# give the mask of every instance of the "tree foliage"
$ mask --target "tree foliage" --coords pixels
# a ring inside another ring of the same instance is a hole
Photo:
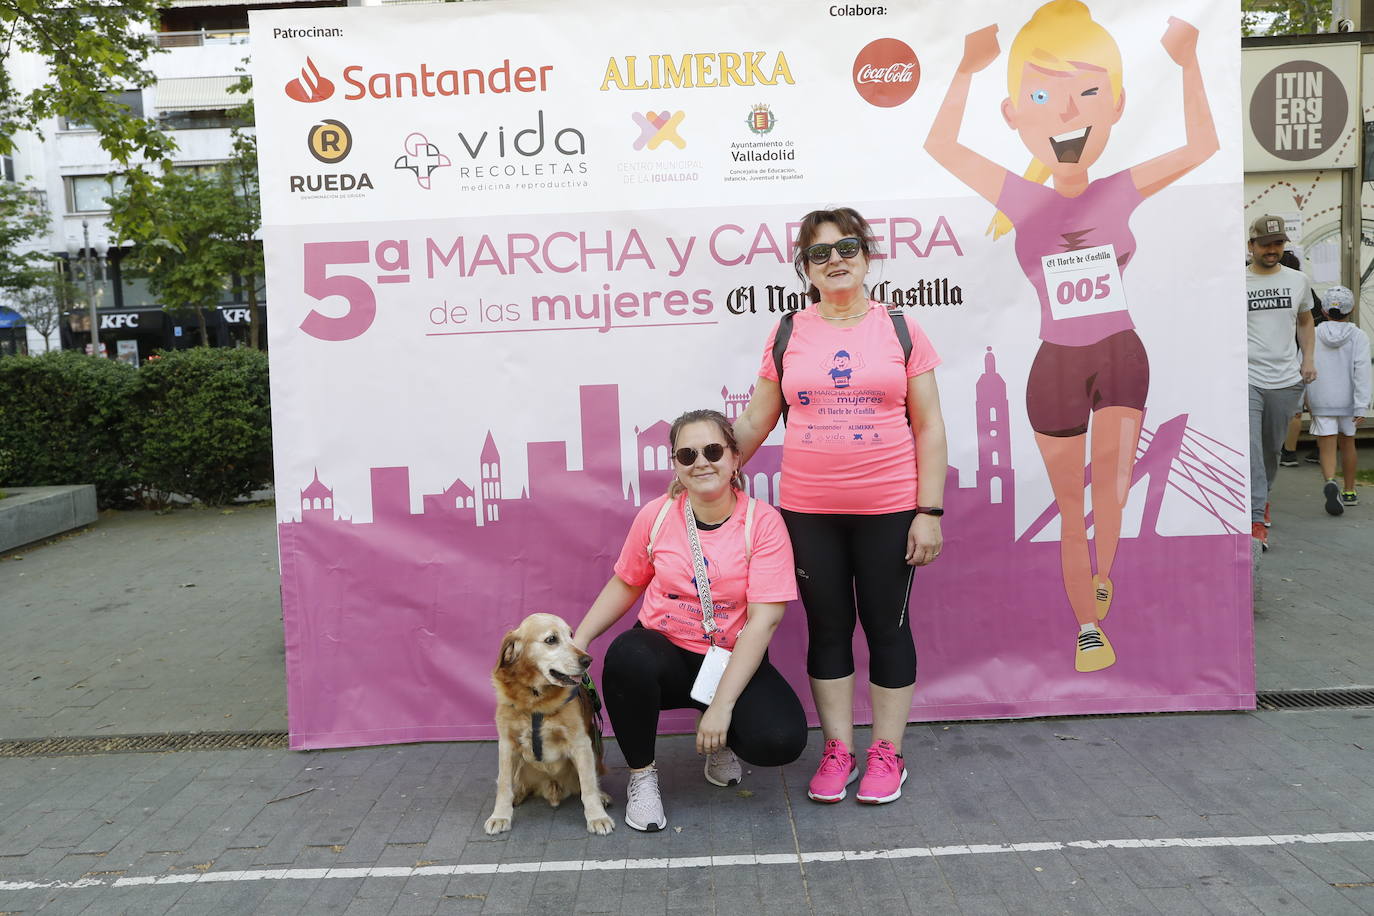
[[[263,272],[261,248],[255,238],[259,224],[256,157],[251,150],[239,149],[209,177],[170,168],[147,182],[130,182],[122,193],[111,199],[110,222],[121,240],[136,243],[124,262],[130,268],[147,276],[151,290],[171,313],[197,313],[201,318],[202,343],[207,343],[203,312],[220,302],[222,291],[240,278],[250,278],[251,297]]]
[[[62,315],[80,296],[75,286],[69,282],[56,270],[49,270],[38,283],[16,294],[14,298],[14,308],[25,320],[27,324],[43,337],[46,350],[52,350],[51,334],[57,330]]]
[[[1327,0],[1242,0],[1242,34],[1246,36],[1310,34],[1329,31],[1331,18],[1331,3]]]
[[[11,182],[0,181],[0,290],[16,292],[30,288],[42,282],[51,257],[42,251],[22,251],[28,244],[44,240],[50,229],[50,215],[34,193]]]
[[[0,68],[0,153],[12,152],[16,134],[37,129],[43,119],[57,115],[89,126],[99,134],[101,146],[117,161],[125,164],[136,159],[163,160],[174,148],[174,142],[149,119],[138,117],[117,100],[119,92],[152,84],[153,76],[144,66],[149,55],[157,49],[154,33],[160,0],[120,0],[116,3],[87,0],[51,3],[46,0],[0,0],[0,58],[24,51],[38,55],[46,63],[50,75],[44,85],[26,92],[14,84],[7,68]]]
[[[140,168],[129,170],[130,179],[122,192],[111,199],[110,224],[122,241],[132,241],[136,246],[124,263],[149,277],[149,287],[171,312],[198,312],[201,318],[202,343],[207,343],[202,311],[219,303],[222,289],[241,284],[249,305],[251,346],[258,349],[262,333],[257,308],[257,291],[264,273],[263,253],[258,237],[261,224],[256,141],[254,134],[235,129],[232,154],[211,177],[195,175],[163,164],[159,178]],[[230,113],[238,120],[252,124],[252,99]],[[251,91],[251,82],[245,75],[235,89],[243,94]]]

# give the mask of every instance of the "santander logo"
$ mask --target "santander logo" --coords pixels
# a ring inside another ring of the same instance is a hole
[[[894,38],[882,38],[869,43],[858,53],[853,66],[853,82],[858,93],[871,104],[878,107],[895,107],[907,101],[915,92],[920,80],[920,65],[915,53],[905,42]]]
[[[287,83],[284,90],[288,97],[299,102],[312,103],[328,99],[334,94],[335,86],[331,81],[321,75],[311,59],[307,57],[306,63],[300,72],[300,77]]]

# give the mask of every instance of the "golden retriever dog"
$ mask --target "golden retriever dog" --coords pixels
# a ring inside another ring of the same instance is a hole
[[[499,759],[495,807],[484,828],[488,835],[510,830],[514,807],[532,794],[539,794],[554,808],[571,794],[581,794],[588,832],[607,835],[615,828],[604,807],[612,799],[598,787],[598,775],[605,772],[598,742],[594,743],[593,702],[579,684],[592,659],[572,642],[572,631],[566,622],[553,614],[533,613],[503,639],[498,664],[491,675],[497,698],[496,717]]]

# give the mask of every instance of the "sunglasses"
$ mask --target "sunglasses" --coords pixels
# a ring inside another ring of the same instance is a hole
[[[833,243],[819,243],[811,245],[804,249],[804,255],[813,264],[818,265],[826,263],[830,258],[832,249],[836,250],[842,258],[847,259],[855,257],[862,249],[862,242],[856,237],[845,237]]]
[[[722,459],[726,449],[725,445],[718,443],[712,443],[707,445],[699,451],[695,448],[689,447],[677,448],[673,454],[677,462],[684,466],[690,466],[695,464],[699,453],[705,457],[708,462],[716,462]]]

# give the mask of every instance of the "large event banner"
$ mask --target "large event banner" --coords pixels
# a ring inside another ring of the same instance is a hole
[[[292,746],[300,748],[492,737],[490,673],[503,631],[536,610],[578,621],[607,579],[635,512],[670,482],[666,424],[687,408],[714,407],[736,417],[749,399],[773,323],[806,302],[790,259],[799,218],[814,208],[853,205],[873,223],[879,245],[868,278],[873,296],[914,313],[944,360],[937,373],[950,451],[942,559],[916,572],[911,610],[919,659],[915,720],[1253,706],[1241,204],[1240,54],[1234,6],[1202,0],[919,2],[874,6],[812,2],[658,4],[495,0],[486,3],[254,12],[252,26],[268,273],[277,491]],[[861,354],[849,354],[853,374],[823,393],[829,421],[803,433],[870,447]],[[770,655],[807,703],[804,610],[792,605]],[[1078,608],[1105,609],[1114,665],[1077,671]],[[778,502],[782,425],[745,468],[753,495]],[[1035,160],[1054,163],[1048,183],[1021,179]],[[663,728],[690,727],[690,714],[670,713]]]

